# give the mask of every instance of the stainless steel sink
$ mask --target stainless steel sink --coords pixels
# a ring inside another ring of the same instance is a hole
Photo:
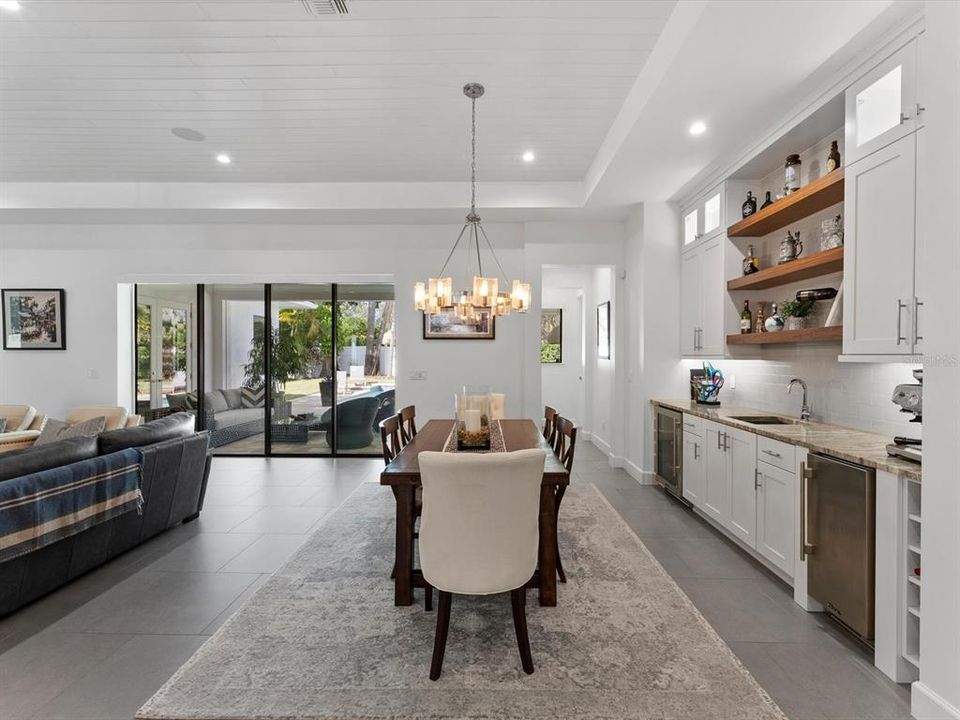
[[[798,420],[776,416],[731,416],[731,419],[757,425],[787,425],[798,424]]]

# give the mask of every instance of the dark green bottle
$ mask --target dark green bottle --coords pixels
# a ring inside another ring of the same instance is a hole
[[[760,208],[761,210],[767,207],[773,203],[771,196],[771,192],[766,190],[765,199]]]

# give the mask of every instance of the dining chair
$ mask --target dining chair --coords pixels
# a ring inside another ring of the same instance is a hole
[[[557,415],[554,424],[556,437],[554,447],[554,452],[569,474],[572,470],[574,459],[577,436],[577,428],[572,421]],[[566,584],[567,580],[560,556],[558,534],[555,538],[556,562],[558,575],[561,582]],[[557,486],[555,497],[555,514],[556,518],[555,527],[558,527],[560,506],[565,493],[566,486]]]
[[[447,639],[453,594],[474,595],[510,593],[515,632],[523,669],[528,675],[534,671],[527,630],[525,586],[534,574],[538,560],[539,500],[546,452],[538,448],[512,452],[482,454],[421,452],[419,458],[424,503],[420,539],[421,568],[425,580],[439,591],[438,615],[430,678],[437,681],[441,673]]]
[[[406,446],[417,434],[417,430],[415,422],[416,410],[415,405],[409,405],[400,410],[398,417],[400,424],[400,437],[402,446]]]
[[[381,421],[379,426],[380,430],[382,452],[385,464],[388,465],[392,462],[403,447],[400,419],[400,415],[395,415],[387,418]]]
[[[491,418],[497,420],[502,420],[505,416],[505,394],[501,393],[491,393],[490,397],[491,399]]]
[[[558,416],[558,411],[554,408],[550,406],[545,406],[544,413],[544,424],[542,434],[552,449],[555,445],[556,441],[556,419]]]

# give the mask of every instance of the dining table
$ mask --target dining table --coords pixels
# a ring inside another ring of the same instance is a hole
[[[420,571],[414,567],[414,550],[416,515],[416,493],[421,484],[418,456],[423,451],[443,451],[453,430],[455,421],[451,419],[430,419],[384,469],[380,477],[381,485],[390,486],[396,501],[395,590],[393,603],[397,606],[412,605],[414,588],[428,587]],[[538,569],[528,585],[539,589],[539,602],[541,606],[557,606],[557,529],[556,496],[558,488],[569,485],[569,473],[554,453],[535,422],[530,419],[499,419],[505,452],[538,448],[546,452],[540,495]]]

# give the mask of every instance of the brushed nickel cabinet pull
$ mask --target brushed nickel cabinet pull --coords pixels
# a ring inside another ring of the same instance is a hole
[[[902,335],[902,310],[907,307],[899,297],[897,300],[897,329],[896,336],[897,334],[896,344],[899,345],[908,339]]]

